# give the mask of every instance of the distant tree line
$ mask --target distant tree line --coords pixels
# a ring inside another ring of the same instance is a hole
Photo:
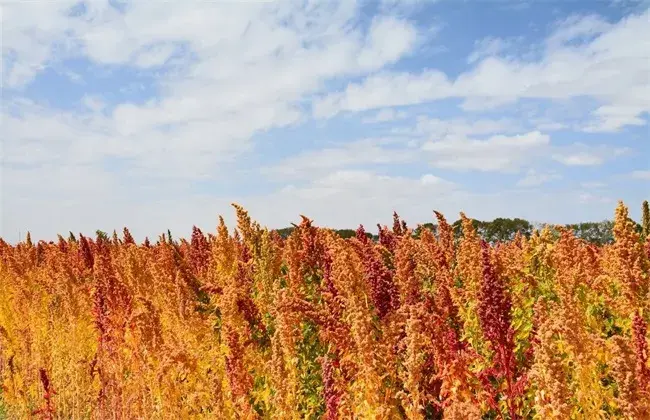
[[[490,243],[511,241],[519,233],[528,238],[536,228],[541,228],[545,225],[536,226],[527,220],[519,218],[497,218],[491,221],[472,220],[472,224],[481,237]],[[595,244],[602,245],[613,242],[613,221],[609,220],[594,222],[586,222],[563,225],[573,231],[576,237]],[[632,220],[638,232],[644,236],[650,235],[650,209],[647,201],[644,201],[642,207],[642,219],[641,223]],[[437,235],[437,225],[433,223],[424,223],[413,229],[413,235],[418,238],[424,228]],[[356,231],[352,229],[340,229],[334,230],[341,238],[350,238],[356,236]],[[295,228],[294,226],[275,230],[279,235],[285,238],[289,236]],[[458,238],[462,233],[461,220],[457,220],[452,224],[455,233]],[[366,232],[366,236],[374,240],[378,240],[378,235]]]
[[[518,233],[528,238],[535,229],[542,229],[545,225],[536,225],[524,219],[518,218],[497,218],[491,221],[482,221],[473,219],[472,223],[478,234],[489,243],[512,241]],[[573,231],[576,237],[595,244],[601,245],[612,243],[614,239],[613,232],[613,220],[605,220],[597,222],[586,222],[563,225]],[[650,235],[650,208],[647,200],[642,203],[642,219],[640,223],[630,219],[638,232],[644,238]],[[418,238],[421,234],[422,230],[426,229],[437,235],[437,225],[433,223],[425,223],[417,226],[413,231],[413,236]],[[345,239],[356,236],[356,229],[334,229],[335,233]],[[293,232],[296,225],[275,230],[281,237],[286,238]],[[462,234],[462,225],[460,219],[451,224],[458,239]],[[366,236],[374,241],[378,241],[378,235],[366,232]],[[108,234],[98,229],[97,235],[106,239],[110,238]],[[171,231],[167,230],[167,239],[171,244],[172,240]],[[113,231],[113,239],[117,242],[117,234]],[[552,230],[559,225],[548,225]],[[31,239],[28,232],[28,241]],[[71,238],[75,237],[70,232]]]

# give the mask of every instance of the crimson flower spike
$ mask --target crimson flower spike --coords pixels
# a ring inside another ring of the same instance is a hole
[[[387,248],[390,252],[394,253],[397,246],[397,236],[385,226],[383,227],[379,224],[377,224],[379,231],[379,243],[383,246]]]
[[[86,268],[92,268],[94,264],[94,258],[91,250],[90,245],[86,237],[80,234],[80,241],[79,239],[80,245],[79,252],[83,261],[84,261]]]
[[[367,242],[368,238],[366,235],[365,229],[364,228],[362,224],[360,224],[356,231],[356,237],[360,242],[365,243]]]
[[[207,270],[209,263],[210,251],[210,247],[207,239],[201,230],[197,227],[193,226],[191,239],[190,254],[191,261],[195,274],[199,274],[203,273]]]
[[[47,374],[47,371],[43,368],[39,368],[39,378],[44,391],[45,406],[39,409],[34,411],[33,414],[41,414],[43,419],[53,420],[55,414],[54,405],[52,399],[56,392],[52,388],[50,380]]]
[[[334,420],[338,419],[338,407],[340,403],[341,395],[340,391],[337,391],[334,376],[334,365],[337,360],[332,360],[326,355],[322,363],[323,391],[323,395],[326,407],[326,420]]]
[[[482,328],[487,339],[495,343],[500,343],[504,341],[508,330],[510,327],[510,315],[511,303],[508,297],[503,283],[499,277],[495,272],[490,261],[489,246],[486,241],[482,241],[483,280],[479,294],[479,304],[478,313]]]
[[[400,221],[399,215],[394,210],[393,215],[393,233],[398,236],[401,236],[403,232],[402,229],[402,225]]]
[[[128,229],[129,228],[124,227],[123,230],[123,238],[124,244],[135,244],[134,238],[133,238]]]

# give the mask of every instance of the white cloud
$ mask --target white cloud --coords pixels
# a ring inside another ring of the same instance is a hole
[[[467,118],[443,119],[424,117],[419,117],[413,133],[420,134],[432,139],[436,139],[446,136],[469,136],[495,134],[496,133],[505,134],[514,133],[522,131],[521,126],[515,121],[507,118],[495,119],[471,119]]]
[[[475,48],[466,61],[471,64],[485,57],[498,55],[507,50],[512,46],[514,40],[509,40],[492,37],[487,37],[475,42]]]
[[[106,106],[105,102],[103,101],[101,97],[94,96],[90,95],[84,95],[81,101],[84,106],[88,109],[94,112],[98,112],[103,110]]]
[[[424,174],[420,179],[420,183],[423,185],[444,185],[449,183],[443,179],[430,174]]]
[[[650,59],[650,9],[642,13],[628,17],[615,24],[607,24],[590,16],[565,22],[547,39],[542,58],[538,61],[510,58],[506,59],[490,55],[478,62],[475,68],[462,74],[454,81],[449,81],[444,73],[430,69],[417,74],[403,73],[385,73],[371,76],[358,83],[349,84],[344,91],[326,96],[314,105],[313,112],[316,117],[330,117],[344,111],[361,111],[375,108],[422,103],[450,97],[465,98],[464,110],[475,110],[512,103],[521,98],[560,99],[584,96],[596,99],[602,105],[593,113],[593,120],[585,129],[593,131],[615,131],[628,124],[638,125],[646,122],[641,117],[650,110],[650,85],[648,81],[648,63]],[[580,40],[578,47],[572,44]]]
[[[343,144],[337,147],[332,147],[305,152],[293,156],[279,162],[275,165],[262,169],[263,173],[280,179],[285,178],[311,179],[337,168],[348,168],[371,164],[388,164],[405,163],[415,160],[417,152],[406,146],[407,140],[398,138],[369,138]]]
[[[635,179],[646,180],[650,180],[650,170],[636,170],[631,173],[631,177]]]
[[[417,178],[383,175],[371,171],[357,170],[339,170],[316,179],[304,186],[291,186],[283,188],[277,196],[278,207],[270,207],[264,216],[272,220],[291,213],[287,211],[289,203],[303,202],[300,213],[316,218],[319,224],[337,227],[355,227],[362,222],[371,229],[378,222],[386,223],[393,210],[398,210],[406,217],[420,219],[424,217],[428,219],[432,209],[424,197],[434,197],[440,202],[458,193],[456,185],[432,174],[425,174]]]
[[[460,137],[450,137],[442,140],[426,142],[422,147],[422,151],[428,153],[427,157],[432,166],[442,168],[460,170],[493,171],[502,171],[507,172],[516,171],[535,156],[537,152],[545,149],[550,143],[550,137],[537,131],[513,136],[495,135],[485,140],[477,140]]]
[[[180,48],[195,58],[174,64],[174,71],[160,75],[161,95],[141,105],[119,103],[108,116],[82,116],[54,110],[26,108],[20,120],[10,118],[4,134],[10,139],[9,154],[27,160],[62,155],[61,143],[67,144],[64,160],[79,160],[72,152],[81,149],[98,161],[105,157],[129,159],[132,169],[157,177],[200,177],[217,170],[219,164],[251,149],[250,138],[258,132],[298,123],[302,117],[302,102],[331,78],[354,75],[376,70],[401,58],[414,47],[416,28],[406,20],[388,16],[376,16],[366,32],[355,24],[359,11],[355,2],[214,3],[200,2],[189,4],[165,3],[164,8],[154,2],[131,2],[123,13],[103,2],[88,3],[84,14],[75,17],[68,13],[73,3],[59,3],[35,10],[14,2],[4,9],[3,55],[19,51],[4,80],[13,87],[24,86],[48,60],[60,59],[50,43],[67,41],[71,55],[85,55],[99,64],[126,65],[147,68],[163,65]],[[101,111],[100,98],[86,98],[82,103],[92,111]],[[35,153],[22,153],[29,142]]]
[[[392,12],[397,11],[402,13],[407,12],[411,12],[415,10],[420,6],[427,3],[427,1],[419,0],[380,0],[380,6],[384,11],[388,12]],[[432,0],[428,0],[428,2],[432,2]]]
[[[382,109],[372,116],[363,119],[363,122],[368,124],[386,122],[407,118],[408,114],[404,111],[397,111],[392,108],[385,108],[387,109]]]
[[[584,182],[580,184],[582,188],[589,189],[601,189],[607,187],[607,184],[603,182],[593,181],[589,182]]]
[[[435,168],[458,171],[498,172],[513,173],[518,172],[535,162],[541,164],[557,161],[567,166],[586,165],[600,165],[609,160],[631,152],[626,148],[615,148],[605,145],[589,145],[578,143],[562,146],[553,146],[549,135],[538,131],[525,132],[514,121],[507,119],[492,120],[482,119],[473,121],[462,119],[443,120],[421,116],[414,125],[395,129],[395,137],[369,138],[344,143],[337,146],[304,152],[285,159],[272,166],[262,168],[262,173],[276,180],[289,179],[313,179],[336,169],[356,169],[368,166],[425,163]],[[540,173],[530,170],[525,178],[520,181],[519,186],[539,185],[559,178],[559,174],[547,171]],[[508,135],[495,133],[513,133]]]
[[[581,42],[592,41],[597,36],[611,29],[612,25],[604,20],[599,16],[595,15],[579,16],[581,15],[572,15],[556,24],[555,32],[546,40],[547,48],[552,49],[560,48],[570,41],[583,41]]]
[[[554,156],[554,159],[566,165],[573,166],[584,166],[599,165],[604,162],[604,157],[593,154],[587,153],[576,153],[569,155],[562,155],[558,154]]]
[[[612,198],[606,196],[593,194],[591,193],[586,192],[578,194],[578,199],[581,203],[586,204],[597,203],[610,204],[615,202]]]
[[[539,120],[537,121],[532,121],[537,129],[543,131],[555,131],[565,129],[570,127],[566,123],[556,122],[545,120]]]
[[[517,182],[517,186],[524,187],[534,187],[539,186],[554,180],[558,180],[562,178],[562,176],[554,172],[539,172],[533,169],[527,171],[525,176]]]
[[[3,63],[2,74],[2,86],[22,87],[27,83],[40,71],[45,67],[52,56],[55,44],[59,46],[58,54],[63,54],[62,47],[66,47],[70,41],[65,31],[68,26],[68,21],[65,17],[65,12],[76,2],[72,0],[67,1],[43,2],[37,10],[17,2],[2,2],[2,59]]]
[[[464,171],[469,170],[488,172],[516,172],[534,161],[543,162],[549,158],[569,166],[584,165],[599,165],[608,160],[630,153],[629,148],[615,148],[604,145],[589,146],[581,143],[576,143],[565,146],[556,146],[552,145],[548,134],[536,131],[512,135],[495,134],[485,139],[478,139],[474,136],[503,132],[518,132],[517,127],[510,120],[479,120],[472,124],[464,125],[458,121],[421,120],[425,122],[417,127],[423,128],[421,132],[428,140],[422,144],[421,149],[425,154],[422,158],[427,160],[433,167]],[[525,181],[531,183],[532,178]],[[536,174],[537,179],[542,175]]]
[[[175,46],[168,44],[164,44],[162,45],[156,45],[146,49],[139,53],[135,61],[135,65],[139,67],[146,68],[161,66],[169,59],[176,50]]]
[[[603,164],[606,160],[615,158],[632,152],[629,148],[614,148],[606,146],[588,146],[581,143],[577,143],[570,146],[562,147],[557,147],[555,152],[552,157],[555,160],[569,166],[591,166]]]
[[[388,196],[395,198],[401,195],[413,195],[413,189],[421,190],[434,189],[440,192],[449,191],[454,188],[454,184],[431,174],[426,174],[417,179],[395,176],[381,175],[370,171],[358,170],[340,170],[314,180],[309,186],[293,189],[294,193],[301,194],[311,194],[318,191],[324,190],[334,193],[342,193],[348,191],[353,191],[357,194],[372,200],[380,200]]]
[[[369,31],[367,44],[369,48],[363,50],[358,58],[360,67],[370,69],[381,68],[384,64],[392,63],[404,55],[405,52],[410,50],[414,43],[416,38],[416,29],[410,24],[398,19],[389,17],[387,18],[374,18]]]
[[[643,113],[647,111],[647,108],[641,105],[623,105],[612,105],[602,106],[596,109],[593,114],[596,118],[592,121],[586,124],[582,131],[589,132],[616,132],[622,127],[630,125],[633,126],[642,126],[647,124],[646,120],[640,117]],[[648,93],[648,98],[650,98],[650,93],[647,92],[643,94]],[[645,101],[640,99],[639,102]]]
[[[419,74],[403,73],[382,73],[370,76],[358,84],[349,84],[343,93],[333,93],[315,102],[313,106],[313,113],[315,117],[322,118],[332,117],[342,111],[362,111],[370,109],[393,106],[408,105],[426,102],[451,96],[452,92],[450,83],[443,71],[429,70]]]
[[[5,145],[5,159],[7,164],[31,165],[49,163],[61,165],[92,164],[97,165],[97,171],[101,171],[103,159],[128,159],[131,163],[129,169],[160,178],[191,178],[212,172],[217,165],[232,158],[250,146],[246,140],[256,129],[270,127],[279,110],[254,109],[247,115],[242,114],[230,121],[213,121],[205,120],[164,129],[150,123],[147,118],[157,118],[155,114],[139,114],[133,111],[133,107],[120,108],[112,117],[94,113],[89,115],[70,112],[57,112],[37,106],[20,106],[21,116],[3,115],[3,134],[6,138]],[[287,110],[284,117],[288,121],[296,116]],[[218,138],[210,137],[206,133],[222,133]]]

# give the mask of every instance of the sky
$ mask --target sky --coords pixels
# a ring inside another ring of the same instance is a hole
[[[30,231],[34,239],[55,240],[56,234],[110,232],[127,226],[138,241],[167,231],[188,237],[193,225],[212,233],[221,214],[229,224],[234,221],[233,202],[243,205],[254,219],[271,228],[284,227],[306,215],[319,226],[342,228],[391,224],[394,210],[412,225],[434,221],[433,210],[441,211],[453,222],[462,210],[471,218],[521,217],[535,222],[568,223],[612,218],[618,200],[623,200],[637,218],[642,200],[650,199],[650,1],[554,0],[322,1],[77,1],[59,0],[30,2],[0,1],[2,59],[0,179],[0,237],[12,243]]]

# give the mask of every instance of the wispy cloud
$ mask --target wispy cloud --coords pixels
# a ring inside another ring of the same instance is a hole
[[[636,170],[638,171],[634,171],[631,173],[631,177],[635,179],[646,180],[650,180],[650,170]]]
[[[545,148],[550,142],[549,137],[539,132],[532,132],[521,135],[513,136],[506,136],[500,135],[491,137],[485,141],[462,138],[449,138],[444,140],[427,142],[422,147],[422,151],[430,153],[430,159],[433,165],[440,168],[463,170],[492,171],[510,171],[519,169],[528,160],[533,158],[535,151]]]
[[[526,175],[517,182],[517,186],[524,187],[536,187],[552,181],[562,179],[562,176],[557,173],[553,172],[539,172],[533,169],[527,171]]]
[[[403,119],[408,117],[408,113],[404,111],[397,111],[391,108],[387,108],[378,111],[377,113],[370,117],[364,118],[363,121],[365,123],[370,123],[368,124],[377,123],[388,122]]]

